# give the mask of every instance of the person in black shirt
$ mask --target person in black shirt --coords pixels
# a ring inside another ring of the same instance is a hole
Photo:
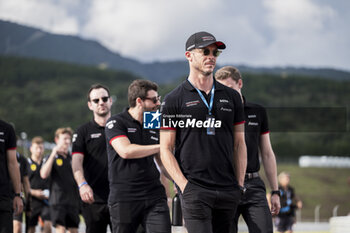
[[[85,220],[87,233],[103,232],[107,232],[107,226],[110,225],[110,217],[107,203],[109,191],[108,174],[108,163],[106,147],[105,128],[106,121],[110,118],[112,102],[108,88],[99,84],[93,84],[88,92],[88,107],[93,113],[93,120],[79,127],[73,136],[72,165],[75,179],[79,187],[80,196],[83,202],[82,207],[82,213]]]
[[[13,212],[18,216],[23,210],[23,202],[20,195],[21,188],[20,177],[20,173],[16,157],[16,137],[15,132],[12,126],[4,121],[0,120],[0,233],[6,233],[13,232],[13,221],[12,223]],[[15,193],[13,200],[12,199],[10,187],[10,179],[12,182],[13,189]]]
[[[245,99],[242,95],[241,90],[243,86],[242,76],[237,68],[231,66],[227,66],[220,69],[214,74],[217,81],[239,92],[243,100],[245,115],[245,138],[247,149],[248,160],[245,181],[245,186],[247,190],[241,201],[236,213],[233,232],[237,232],[238,220],[240,215],[242,215],[249,228],[249,232],[259,233],[260,232],[273,233],[272,215],[277,215],[280,208],[278,187],[277,180],[277,172],[276,159],[270,141],[268,122],[266,111],[262,106],[245,101]],[[265,170],[266,176],[269,182],[272,191],[271,206],[271,212],[266,197],[266,191],[265,186],[259,175],[260,165],[259,150]]]
[[[49,199],[50,207],[50,215],[52,224],[55,228],[57,233],[65,232],[66,228],[71,233],[77,233],[80,219],[79,218],[79,193],[77,185],[74,179],[71,164],[71,156],[69,152],[73,132],[71,128],[58,128],[55,133],[55,139],[56,145],[52,150],[51,154],[42,166],[40,172],[41,177],[45,179],[50,177],[50,195]]]
[[[157,130],[145,129],[142,127],[143,117],[143,113],[149,111],[156,111],[161,103],[157,91],[157,85],[147,80],[136,80],[130,84],[128,91],[129,108],[118,114],[111,117],[107,122],[105,130],[106,132],[108,158],[109,162],[109,182],[110,186],[109,203],[113,233],[134,233],[141,224],[147,233],[171,233],[169,209],[167,203],[167,199],[164,188],[160,182],[160,175],[153,158],[156,159],[160,168],[162,168],[159,158],[159,139]]]
[[[26,210],[29,206],[28,200],[29,200],[30,185],[28,175],[28,164],[26,159],[23,155],[18,152],[16,154],[18,164],[20,171],[21,188],[24,192],[24,196],[25,200],[24,203],[24,207]],[[13,217],[13,232],[16,233],[21,233],[22,231],[22,223],[23,215],[22,213],[18,215],[14,214]]]
[[[35,227],[38,223],[39,215],[44,222],[43,233],[51,233],[51,225],[49,205],[48,201],[49,195],[50,182],[49,179],[42,179],[40,175],[40,170],[43,163],[44,147],[44,142],[43,137],[37,136],[32,139],[30,148],[31,156],[27,159],[29,166],[28,170],[29,172],[29,179],[31,187],[30,194],[30,208],[31,206],[30,214],[27,222],[28,224],[28,233],[35,233]]]
[[[189,37],[186,43],[186,48],[185,56],[189,63],[190,71],[188,79],[166,96],[161,108],[163,124],[160,133],[160,153],[162,161],[167,171],[176,183],[179,189],[184,219],[188,233],[219,232],[229,232],[233,223],[233,218],[241,196],[245,189],[243,185],[246,166],[246,147],[244,139],[244,119],[243,106],[239,94],[235,91],[215,81],[213,77],[213,73],[220,50],[226,48],[224,43],[216,40],[212,34],[205,32],[198,32]]]

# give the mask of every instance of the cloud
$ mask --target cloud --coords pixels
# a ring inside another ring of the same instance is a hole
[[[265,58],[262,64],[269,65],[273,64],[302,66],[306,64],[309,66],[335,66],[336,62],[332,61],[331,56],[335,59],[343,54],[336,44],[341,43],[344,47],[350,42],[346,42],[340,37],[338,37],[339,31],[343,29],[338,26],[339,16],[333,8],[327,5],[318,4],[310,0],[286,0],[282,1],[274,0],[264,0],[264,6],[266,10],[265,20],[271,31],[271,39],[264,49]]]
[[[166,59],[183,56],[184,50],[184,44],[187,37],[192,33],[205,27],[205,25],[211,25],[212,22],[201,21],[205,17],[210,20],[217,7],[215,6],[218,1],[210,0],[198,0],[192,1],[182,0],[166,2],[159,0],[143,1],[145,0],[121,1],[107,0],[101,1],[97,0],[93,0],[92,5],[88,14],[88,19],[83,29],[83,34],[87,37],[91,37],[98,36],[103,44],[123,54],[134,54],[142,60],[159,59]]]
[[[350,54],[346,50],[350,44],[350,33],[347,28],[350,17],[345,9],[349,7],[349,1],[305,0],[252,0],[248,1],[230,0],[179,0],[175,1],[153,0],[43,0],[13,0],[9,1],[0,1],[0,18],[40,28],[50,32],[77,35],[84,38],[97,40],[110,49],[125,56],[145,62],[184,59],[184,45],[186,40],[192,33],[204,30],[210,32],[226,43],[227,48],[218,60],[218,64],[243,64],[259,66],[283,66],[287,65],[300,66],[322,66],[344,68],[350,70]]]
[[[19,23],[26,25],[40,27],[40,28],[50,32],[64,34],[76,34],[79,30],[78,23],[74,15],[69,15],[67,4],[59,4],[52,1],[40,0],[13,0],[9,1],[0,1],[0,14],[1,18]],[[67,1],[62,2],[66,3]]]

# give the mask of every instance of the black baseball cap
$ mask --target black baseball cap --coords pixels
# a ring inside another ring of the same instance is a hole
[[[186,43],[186,51],[189,51],[196,48],[203,48],[215,43],[219,49],[225,49],[226,47],[226,46],[223,42],[219,41],[217,41],[215,37],[211,34],[207,32],[203,31],[202,31],[194,34],[189,37]]]

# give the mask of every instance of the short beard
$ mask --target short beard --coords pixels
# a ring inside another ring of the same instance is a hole
[[[158,107],[154,107],[156,108],[143,108],[143,111],[146,112],[151,112],[156,111],[160,108]]]
[[[202,71],[203,76],[209,76],[214,72],[209,71],[211,72],[208,72]]]
[[[204,76],[209,76],[213,74],[213,71],[205,71],[201,69],[198,67],[193,67]]]
[[[109,114],[109,110],[108,112],[101,113],[97,113],[98,116],[103,117],[107,116]]]

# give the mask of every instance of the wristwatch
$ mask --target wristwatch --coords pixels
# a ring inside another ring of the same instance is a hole
[[[271,191],[271,196],[275,194],[279,196],[280,198],[281,195],[280,190],[275,190]]]
[[[20,193],[16,193],[15,192],[14,197],[21,197],[21,194]]]
[[[242,195],[244,195],[247,189],[245,188],[247,187],[241,186],[239,184],[239,189]]]

